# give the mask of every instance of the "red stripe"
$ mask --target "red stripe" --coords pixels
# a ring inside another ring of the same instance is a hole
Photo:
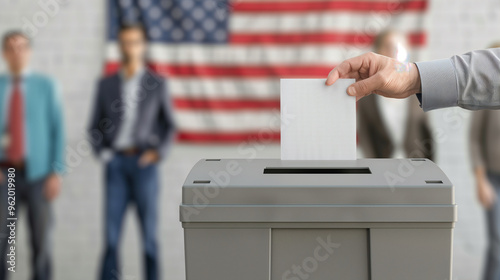
[[[258,141],[263,143],[270,142],[276,142],[280,140],[280,132],[272,132],[268,130],[263,130],[259,132],[240,132],[242,133],[234,132],[236,133],[229,132],[225,133],[215,132],[196,132],[180,131],[177,136],[179,141],[189,142],[204,143],[214,143],[218,142],[233,143],[240,143],[248,141]]]
[[[243,44],[247,45],[248,44],[337,44],[362,45],[372,45],[376,36],[372,34],[354,33],[326,32],[319,32],[317,33],[287,33],[283,34],[277,33],[238,33],[230,35],[230,43],[238,45]],[[421,32],[409,33],[408,35],[409,41],[411,46],[421,46],[426,44],[426,33],[422,31]]]
[[[239,99],[235,100],[211,99],[194,99],[174,98],[175,109],[194,110],[253,110],[280,109],[280,103],[279,99],[275,100],[251,100]]]
[[[427,36],[426,32],[417,32],[419,33],[414,33],[408,34],[408,41],[411,47],[412,46],[423,46],[427,44]]]
[[[250,78],[273,77],[281,77],[326,78],[329,72],[334,66],[315,65],[307,66],[282,66],[278,65],[260,66],[231,66],[209,65],[171,65],[152,63],[151,65],[154,71],[173,77],[188,77],[192,76],[201,77],[241,77]]]
[[[334,66],[277,66],[224,66],[198,65],[171,65],[156,63],[150,63],[150,68],[158,73],[172,77],[187,77],[194,76],[202,78],[233,77],[257,78],[266,77],[288,77],[292,78],[296,77],[309,78],[326,78],[329,72]],[[109,62],[105,64],[104,75],[110,75],[116,72],[119,68],[119,62]]]
[[[337,11],[360,12],[383,11],[393,12],[410,11],[425,11],[427,8],[427,0],[418,0],[414,1],[316,1],[285,1],[275,2],[269,1],[247,2],[240,2],[233,4],[233,12],[250,13],[271,12],[278,13],[293,12],[300,13],[304,13],[316,11],[325,11],[332,10]]]
[[[105,63],[104,70],[104,75],[107,76],[111,75],[115,73],[119,70],[120,64],[119,62],[113,61],[108,61]]]

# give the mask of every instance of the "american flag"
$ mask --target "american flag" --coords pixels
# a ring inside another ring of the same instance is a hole
[[[239,142],[257,140],[279,140],[279,78],[324,78],[335,65],[345,59],[371,50],[374,37],[378,32],[390,28],[404,33],[408,37],[412,50],[413,59],[418,57],[425,44],[424,16],[428,5],[427,0],[357,0],[351,1],[333,0],[114,0],[108,0],[108,28],[105,72],[109,74],[118,69],[119,53],[116,41],[119,22],[141,21],[146,27],[151,43],[149,47],[149,63],[152,68],[167,77],[175,108],[175,115],[179,131],[179,140],[195,142]]]

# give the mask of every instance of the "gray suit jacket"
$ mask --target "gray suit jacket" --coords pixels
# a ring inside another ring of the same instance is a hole
[[[481,50],[474,51],[461,55],[457,55],[447,59],[416,63],[421,76],[422,93],[421,100],[424,111],[446,107],[457,106],[467,109],[475,110],[480,109],[500,109],[500,48]]]
[[[165,79],[147,70],[143,76],[141,81],[140,92],[137,106],[138,110],[137,121],[135,127],[136,132],[134,141],[136,148],[141,150],[154,149],[158,151],[162,157],[167,153],[168,148],[173,140],[175,128],[172,113],[172,108]],[[98,156],[102,150],[113,150],[113,145],[122,121],[122,116],[125,109],[125,104],[122,98],[121,79],[118,73],[109,77],[104,78],[99,82],[92,115],[89,127],[89,136],[95,152]]]
[[[383,120],[381,113],[377,104],[377,99],[375,95],[370,95],[360,100],[357,104],[357,117],[358,145],[362,148],[364,156],[368,158],[387,158],[391,157],[394,147],[393,141]],[[408,105],[408,112],[404,142],[404,149],[407,157],[416,158],[427,158],[433,160],[434,156],[434,143],[427,116],[418,106],[418,102],[416,98],[412,98]]]

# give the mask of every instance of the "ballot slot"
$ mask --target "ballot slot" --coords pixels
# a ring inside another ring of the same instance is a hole
[[[279,167],[265,167],[263,173],[266,174],[372,174],[370,169],[367,167],[345,168],[305,168],[285,167],[287,168]]]
[[[193,184],[209,184],[212,182],[209,180],[195,180],[194,179]]]
[[[443,184],[443,181],[439,180],[426,180],[426,182],[425,180],[426,184]]]

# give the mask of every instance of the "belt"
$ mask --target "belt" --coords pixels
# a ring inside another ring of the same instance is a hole
[[[25,165],[24,161],[22,161],[15,163],[4,161],[2,162],[0,162],[0,168],[14,168],[20,170],[25,169]]]
[[[116,152],[120,155],[129,156],[139,155],[140,151],[139,149],[135,147],[130,147],[132,148],[123,149]]]

